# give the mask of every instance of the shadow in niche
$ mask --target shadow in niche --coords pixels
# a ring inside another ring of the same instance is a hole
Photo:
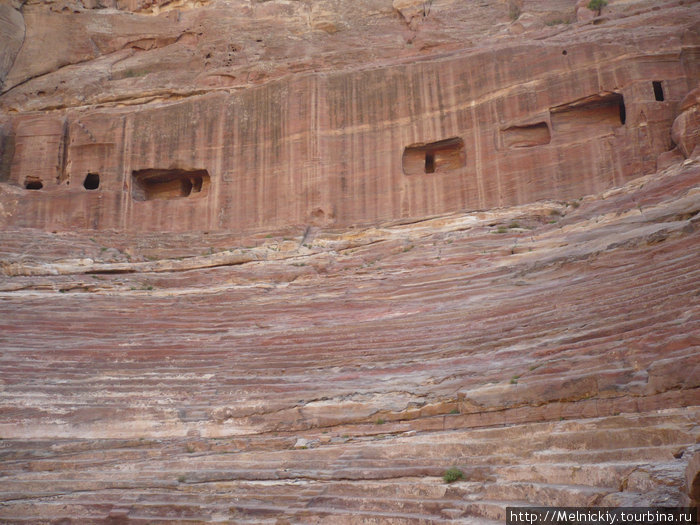
[[[206,194],[210,183],[210,177],[208,171],[203,169],[195,170],[173,169],[145,169],[132,171],[132,177],[131,194],[134,201],[167,200],[200,196]]]
[[[27,177],[29,178],[25,179],[24,185],[25,189],[30,190],[39,190],[43,188],[43,184],[41,180],[33,177],[31,178]]]
[[[665,100],[662,83],[661,81],[653,81],[652,84],[653,89],[656,101],[663,101]]]
[[[100,180],[99,174],[95,173],[88,173],[83,182],[83,187],[87,190],[95,190],[99,188]]]

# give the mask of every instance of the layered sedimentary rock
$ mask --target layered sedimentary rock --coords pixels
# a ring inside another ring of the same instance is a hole
[[[700,364],[698,91],[700,2],[611,0],[600,14],[573,0],[393,1],[18,0],[0,5],[0,521],[4,523],[459,523],[496,525],[512,505],[612,506],[697,504],[700,499]],[[448,468],[460,468],[463,478],[449,485],[441,478]]]
[[[141,100],[150,101],[151,75],[152,59],[192,73],[194,59],[217,32],[193,32],[194,22],[171,21],[162,13],[155,25],[143,15],[96,15],[91,9],[62,14],[28,11],[38,20],[27,32],[56,33],[38,22],[48,16],[71,24],[66,53],[45,54],[46,65],[35,62],[29,36],[7,81],[11,86],[0,100],[10,113],[3,126],[3,144],[14,153],[3,155],[5,225],[51,229],[102,228],[136,231],[234,230],[242,232],[291,224],[348,225],[531,202],[543,198],[571,199],[617,185],[656,169],[656,156],[673,148],[669,132],[682,97],[697,83],[699,35],[686,20],[697,14],[698,6],[671,5],[656,21],[677,26],[611,41],[597,40],[610,32],[595,28],[578,32],[569,27],[543,41],[497,40],[486,49],[470,48],[361,67],[355,63],[339,71],[303,72],[242,89],[222,89],[188,84],[175,73],[169,83],[185,83],[191,96],[147,104],[135,112],[133,106],[117,108],[112,98],[134,97],[141,81]],[[96,63],[118,54],[111,66],[92,65],[94,92],[87,85],[62,87],[59,71],[23,81],[19,77],[55,69],[61,60]],[[130,34],[89,48],[85,42],[96,17],[113,20],[110,30]],[[189,191],[178,173],[196,170],[206,172],[207,192]],[[143,198],[138,174],[146,170],[160,170],[162,182]],[[60,85],[51,95],[39,80],[47,77]],[[138,57],[133,68],[119,74],[122,64]],[[439,149],[444,142],[454,144],[452,152]],[[135,36],[147,28],[163,32]],[[213,62],[221,47],[207,54]],[[110,98],[109,89],[125,92]],[[89,176],[95,188],[84,185]],[[125,80],[129,88],[115,87]]]
[[[688,157],[697,155],[696,147],[700,141],[700,86],[686,95],[679,107],[679,114],[674,121],[672,129],[672,139],[677,145],[683,155]]]
[[[408,224],[391,223],[350,231],[293,228],[242,238],[232,233],[135,235],[121,232],[48,233],[11,230],[0,233],[3,267],[0,313],[2,340],[0,445],[2,485],[0,518],[10,523],[47,523],[57,520],[140,523],[192,520],[233,522],[348,523],[502,523],[507,505],[678,505],[697,499],[699,424],[698,227],[700,164],[692,159],[608,192],[565,203],[551,201],[473,214],[454,214]],[[440,477],[450,467],[460,468],[466,478],[449,486]]]

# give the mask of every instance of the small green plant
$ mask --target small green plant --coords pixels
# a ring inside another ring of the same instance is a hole
[[[596,12],[597,16],[600,16],[603,7],[604,7],[608,4],[607,0],[590,0],[590,1],[587,6],[587,8]]]
[[[463,471],[455,467],[452,467],[446,471],[443,475],[443,479],[445,483],[451,483],[464,478],[464,474]]]
[[[499,226],[495,233],[502,234],[506,233],[508,232],[508,228],[504,226]]]
[[[378,425],[382,425],[386,423],[385,419],[381,418],[376,418],[378,419],[374,422]]]
[[[406,247],[403,250],[404,253],[409,251],[414,248],[414,245],[410,245]]]
[[[178,482],[181,483],[185,482],[186,478],[184,475],[180,475],[177,479]]]
[[[195,448],[193,444],[189,443],[188,443],[186,447],[187,452],[189,453],[193,453],[195,452]]]
[[[508,227],[509,228],[520,228],[520,227],[519,223],[514,221],[513,223],[512,221]]]
[[[450,413],[451,414],[453,415],[461,413],[459,411],[459,409],[455,408],[451,410]]]

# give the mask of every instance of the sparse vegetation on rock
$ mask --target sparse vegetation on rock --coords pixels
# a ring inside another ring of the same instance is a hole
[[[463,471],[456,467],[452,467],[446,471],[443,475],[443,479],[445,483],[451,483],[463,479],[464,475]]]
[[[608,4],[607,0],[589,0],[591,1],[587,4],[588,9],[595,11],[598,16],[600,15],[603,8],[604,7]]]

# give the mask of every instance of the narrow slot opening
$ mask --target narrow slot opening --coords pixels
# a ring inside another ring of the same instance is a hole
[[[619,105],[619,111],[620,121],[622,125],[624,125],[626,121],[626,110],[623,98],[620,94],[618,101]]]
[[[434,173],[435,171],[435,157],[434,153],[430,152],[426,152],[425,159],[425,173]]]
[[[652,83],[656,102],[657,101],[664,101],[664,95],[662,83],[661,81],[653,81]]]

